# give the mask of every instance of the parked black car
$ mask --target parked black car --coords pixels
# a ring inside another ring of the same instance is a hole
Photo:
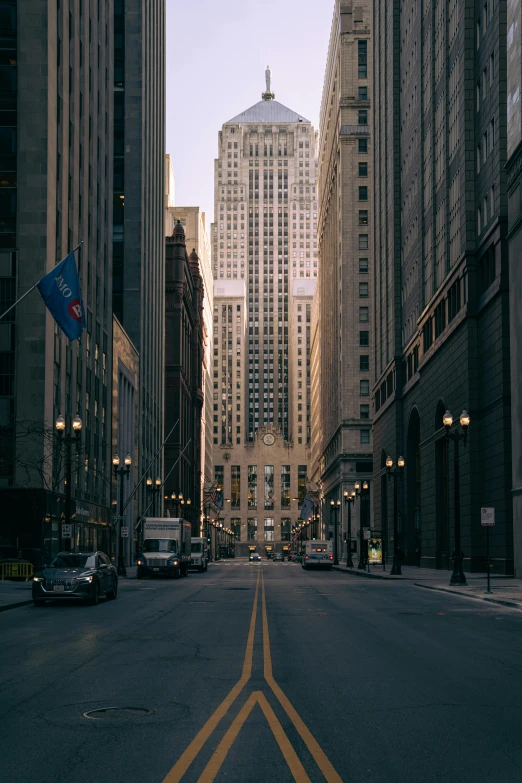
[[[57,554],[50,564],[37,572],[33,578],[32,587],[32,597],[35,606],[42,606],[46,600],[70,598],[86,600],[93,605],[98,605],[101,595],[113,600],[117,598],[118,582],[117,571],[105,554],[100,552],[74,553],[65,551]]]

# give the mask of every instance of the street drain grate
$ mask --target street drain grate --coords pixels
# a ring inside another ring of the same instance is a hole
[[[153,711],[145,708],[135,707],[109,707],[105,708],[100,708],[88,711],[83,713],[83,717],[93,720],[111,721],[112,720],[131,720],[143,718],[153,714]]]

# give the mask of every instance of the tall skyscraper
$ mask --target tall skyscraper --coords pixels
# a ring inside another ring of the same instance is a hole
[[[331,500],[342,499],[344,492],[353,490],[356,481],[362,482],[372,479],[372,452],[370,398],[371,380],[370,356],[372,348],[371,317],[372,259],[371,246],[372,182],[371,126],[371,3],[367,0],[336,0],[328,53],[321,107],[319,169],[319,278],[315,310],[313,359],[314,377],[312,402],[314,423],[312,431],[313,445],[312,477],[320,486],[328,507]],[[356,541],[360,511],[367,516],[368,504],[354,506],[352,536]],[[342,540],[340,524],[338,552]],[[368,516],[362,522],[369,526]]]
[[[139,353],[139,454],[138,477],[142,475],[160,449],[163,439],[164,376],[165,184],[165,0],[114,0],[114,157],[113,242],[113,302],[114,312]],[[138,504],[139,513],[143,513],[150,501],[143,481]],[[154,477],[162,475],[162,453],[150,469]]]
[[[219,134],[219,154],[215,164],[215,218],[211,239],[214,278],[214,347],[213,434],[215,483],[224,488],[224,513],[228,526],[236,531],[238,551],[246,553],[248,545],[262,547],[289,541],[291,525],[296,522],[306,488],[310,439],[309,312],[317,270],[316,133],[309,121],[276,101],[271,88],[270,68],[266,68],[266,87],[261,101],[224,124]],[[290,345],[290,329],[295,331],[295,357]],[[303,279],[302,291],[291,287]],[[263,483],[258,494],[258,476]]]
[[[392,506],[385,466],[386,456],[406,458],[405,474],[399,493],[400,517],[399,542],[409,563],[415,563],[419,546],[423,566],[451,568],[455,539],[454,445],[448,442],[441,418],[448,408],[457,423],[463,408],[471,415],[467,447],[460,449],[461,546],[465,570],[485,570],[485,534],[479,523],[481,506],[495,506],[496,522],[491,541],[494,570],[510,573],[513,567],[511,479],[509,341],[506,162],[507,156],[505,67],[506,57],[506,4],[490,0],[472,5],[455,1],[380,0],[374,3],[374,204],[372,219],[374,239],[374,460],[375,528],[391,531]]]
[[[36,4],[28,0],[1,2],[2,93],[0,107],[1,184],[0,217],[0,309],[1,313],[72,249],[82,243],[76,254],[88,326],[80,339],[70,343],[56,325],[36,290],[0,323],[0,477],[2,512],[0,535],[2,546],[21,549],[36,562],[48,558],[62,545],[109,550],[111,463],[112,271],[112,133],[113,23],[112,2],[95,4],[73,0],[66,4]],[[72,519],[71,539],[60,537],[65,512]],[[53,426],[60,415],[65,418],[65,433],[61,440]],[[78,413],[84,426],[76,437],[72,431],[72,420]],[[67,513],[67,488],[72,498]]]

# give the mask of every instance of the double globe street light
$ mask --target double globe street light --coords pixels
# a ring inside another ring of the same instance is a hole
[[[119,533],[117,537],[117,573],[121,576],[126,576],[126,570],[123,551],[122,532],[124,503],[123,479],[125,475],[128,481],[129,477],[132,460],[129,453],[124,459],[124,466],[120,466],[120,457],[116,454],[112,460],[116,482],[120,478],[119,497]]]
[[[156,477],[155,482],[151,477],[147,477],[146,482],[147,491],[151,493],[153,497],[152,502],[152,516],[155,517],[156,515],[156,498],[159,497],[159,494],[162,489],[162,481],[160,477]]]
[[[346,562],[347,568],[353,568],[353,565],[351,549],[351,512],[352,506],[355,502],[357,495],[356,491],[354,490],[350,492],[346,491],[343,492],[345,505],[347,505],[348,511],[348,520],[347,543],[347,557]]]
[[[339,565],[338,550],[338,518],[341,506],[341,501],[339,498],[337,501],[331,500],[330,503],[331,513],[333,517],[334,531],[334,565]]]
[[[72,517],[71,508],[72,474],[72,445],[74,444],[77,449],[80,439],[82,424],[82,420],[78,414],[71,421],[72,434],[65,434],[66,426],[66,421],[63,415],[59,415],[55,422],[55,427],[59,443],[65,445],[65,504],[64,523],[70,526]],[[60,525],[58,534],[59,546],[60,551],[63,546],[63,534],[62,525]]]
[[[403,473],[405,465],[405,461],[403,457],[399,456],[395,469],[392,457],[388,456],[385,463],[389,481],[393,476],[394,484],[393,507],[394,552],[391,575],[401,575],[401,558],[399,553],[398,536],[398,499],[397,478],[400,478],[402,483]]]
[[[446,436],[448,444],[451,439],[454,444],[454,548],[453,556],[454,568],[450,580],[450,585],[465,585],[467,584],[463,569],[463,553],[461,549],[460,524],[460,483],[459,460],[459,443],[461,439],[466,446],[468,430],[470,423],[470,415],[463,409],[459,419],[461,431],[450,432],[453,424],[453,417],[448,409],[443,416],[443,422],[446,432]]]

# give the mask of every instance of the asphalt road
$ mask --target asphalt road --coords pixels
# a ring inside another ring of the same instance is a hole
[[[0,614],[0,778],[11,783],[23,782],[186,783],[251,783],[305,781],[396,783],[519,783],[522,779],[522,612],[416,588],[410,584],[359,579],[339,573],[313,573],[291,563],[224,561],[210,566],[208,572],[173,582],[158,580],[121,580],[118,600],[93,607],[62,603],[39,608],[28,606]],[[102,708],[118,708],[86,717],[85,713]]]

